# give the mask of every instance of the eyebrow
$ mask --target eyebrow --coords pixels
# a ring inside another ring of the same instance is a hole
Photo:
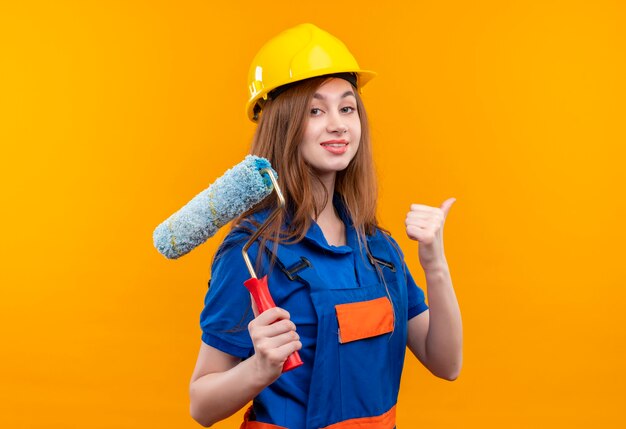
[[[342,98],[342,99],[349,96],[352,96],[356,98],[354,92],[350,90],[342,94],[340,98]],[[327,98],[323,95],[318,93],[315,93],[313,96],[314,99],[324,100]]]

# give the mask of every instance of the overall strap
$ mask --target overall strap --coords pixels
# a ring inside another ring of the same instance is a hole
[[[287,276],[290,281],[303,281],[298,275],[299,272],[309,267],[312,267],[312,263],[304,256],[297,257],[294,252],[288,251],[280,251],[281,257],[280,259],[277,255],[274,259],[278,268]],[[267,246],[265,248],[268,258],[272,259],[275,255]]]
[[[268,242],[264,249],[270,259],[275,256],[276,265],[288,278],[291,281],[298,281],[307,285],[314,291],[321,280],[316,272],[316,269],[310,261],[305,257],[300,255],[283,245],[274,246],[274,242]],[[385,278],[389,274],[397,272],[397,268],[393,261],[395,258],[390,253],[390,248],[391,244],[382,236],[377,236],[373,237],[368,237],[366,241],[368,262],[374,267],[386,268],[392,273],[386,272]]]
[[[389,252],[389,247],[391,244],[383,237],[367,238],[366,245],[368,250],[367,254],[369,262],[374,266],[378,264],[383,267],[389,268],[392,272],[396,272],[397,268],[393,262],[393,259]]]
[[[276,246],[275,251],[271,250],[270,246],[266,246],[265,249],[269,258],[275,256],[276,266],[292,281],[297,281],[307,285],[312,291],[318,288],[322,281],[318,275],[314,266],[307,258],[296,253],[291,250],[286,246],[280,245]]]

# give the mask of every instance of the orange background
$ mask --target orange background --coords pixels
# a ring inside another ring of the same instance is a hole
[[[0,164],[4,245],[0,246],[0,428],[195,428],[188,412],[188,384],[200,343],[199,317],[218,237],[176,262],[164,259],[152,246],[152,229],[244,156],[255,127],[244,117],[247,66],[263,41],[300,22],[312,22],[343,39],[364,67],[380,73],[363,91],[372,124],[381,191],[380,220],[399,239],[418,282],[424,284],[415,244],[404,237],[403,220],[410,202],[438,205],[450,195],[458,198],[446,224],[446,248],[463,314],[465,333],[465,364],[460,378],[454,384],[433,378],[412,357],[407,359],[399,406],[399,428],[480,428],[626,427],[626,322],[624,277],[624,149],[625,139],[626,13],[623,2],[555,0],[497,1],[339,2],[272,2],[138,1],[3,2],[0,8]],[[238,428],[239,415],[214,427]]]

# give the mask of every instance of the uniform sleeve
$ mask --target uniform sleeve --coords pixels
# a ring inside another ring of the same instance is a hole
[[[202,341],[206,344],[226,353],[241,358],[247,358],[253,354],[253,346],[247,328],[248,324],[253,318],[250,295],[243,282],[251,277],[243,260],[241,250],[245,242],[245,238],[237,240],[229,235],[216,254],[212,266],[209,288],[205,297],[204,308],[200,317],[200,324],[202,331]],[[257,248],[255,243],[248,252],[254,264]]]
[[[428,307],[425,301],[425,295],[422,289],[418,286],[416,284],[407,266],[403,260],[406,276],[407,281],[408,307],[408,315],[407,320],[409,320],[423,312],[428,309]]]
[[[424,291],[416,284],[405,261],[403,253],[396,241],[389,234],[387,237],[390,241],[397,255],[401,262],[402,267],[406,280],[408,303],[408,311],[407,320],[409,320],[428,309],[425,299]]]

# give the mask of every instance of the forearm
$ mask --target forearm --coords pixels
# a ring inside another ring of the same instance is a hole
[[[267,382],[261,379],[254,363],[254,356],[249,359],[241,362],[229,370],[222,372],[207,374],[194,381],[190,387],[190,411],[193,418],[203,426],[207,427],[230,416],[242,408],[267,386]]]
[[[440,377],[452,380],[458,376],[462,365],[462,345],[463,339],[462,324],[459,306],[453,287],[449,269],[447,263],[443,263],[439,268],[425,271],[428,295],[429,310],[429,324],[425,347],[427,365],[430,371]]]

